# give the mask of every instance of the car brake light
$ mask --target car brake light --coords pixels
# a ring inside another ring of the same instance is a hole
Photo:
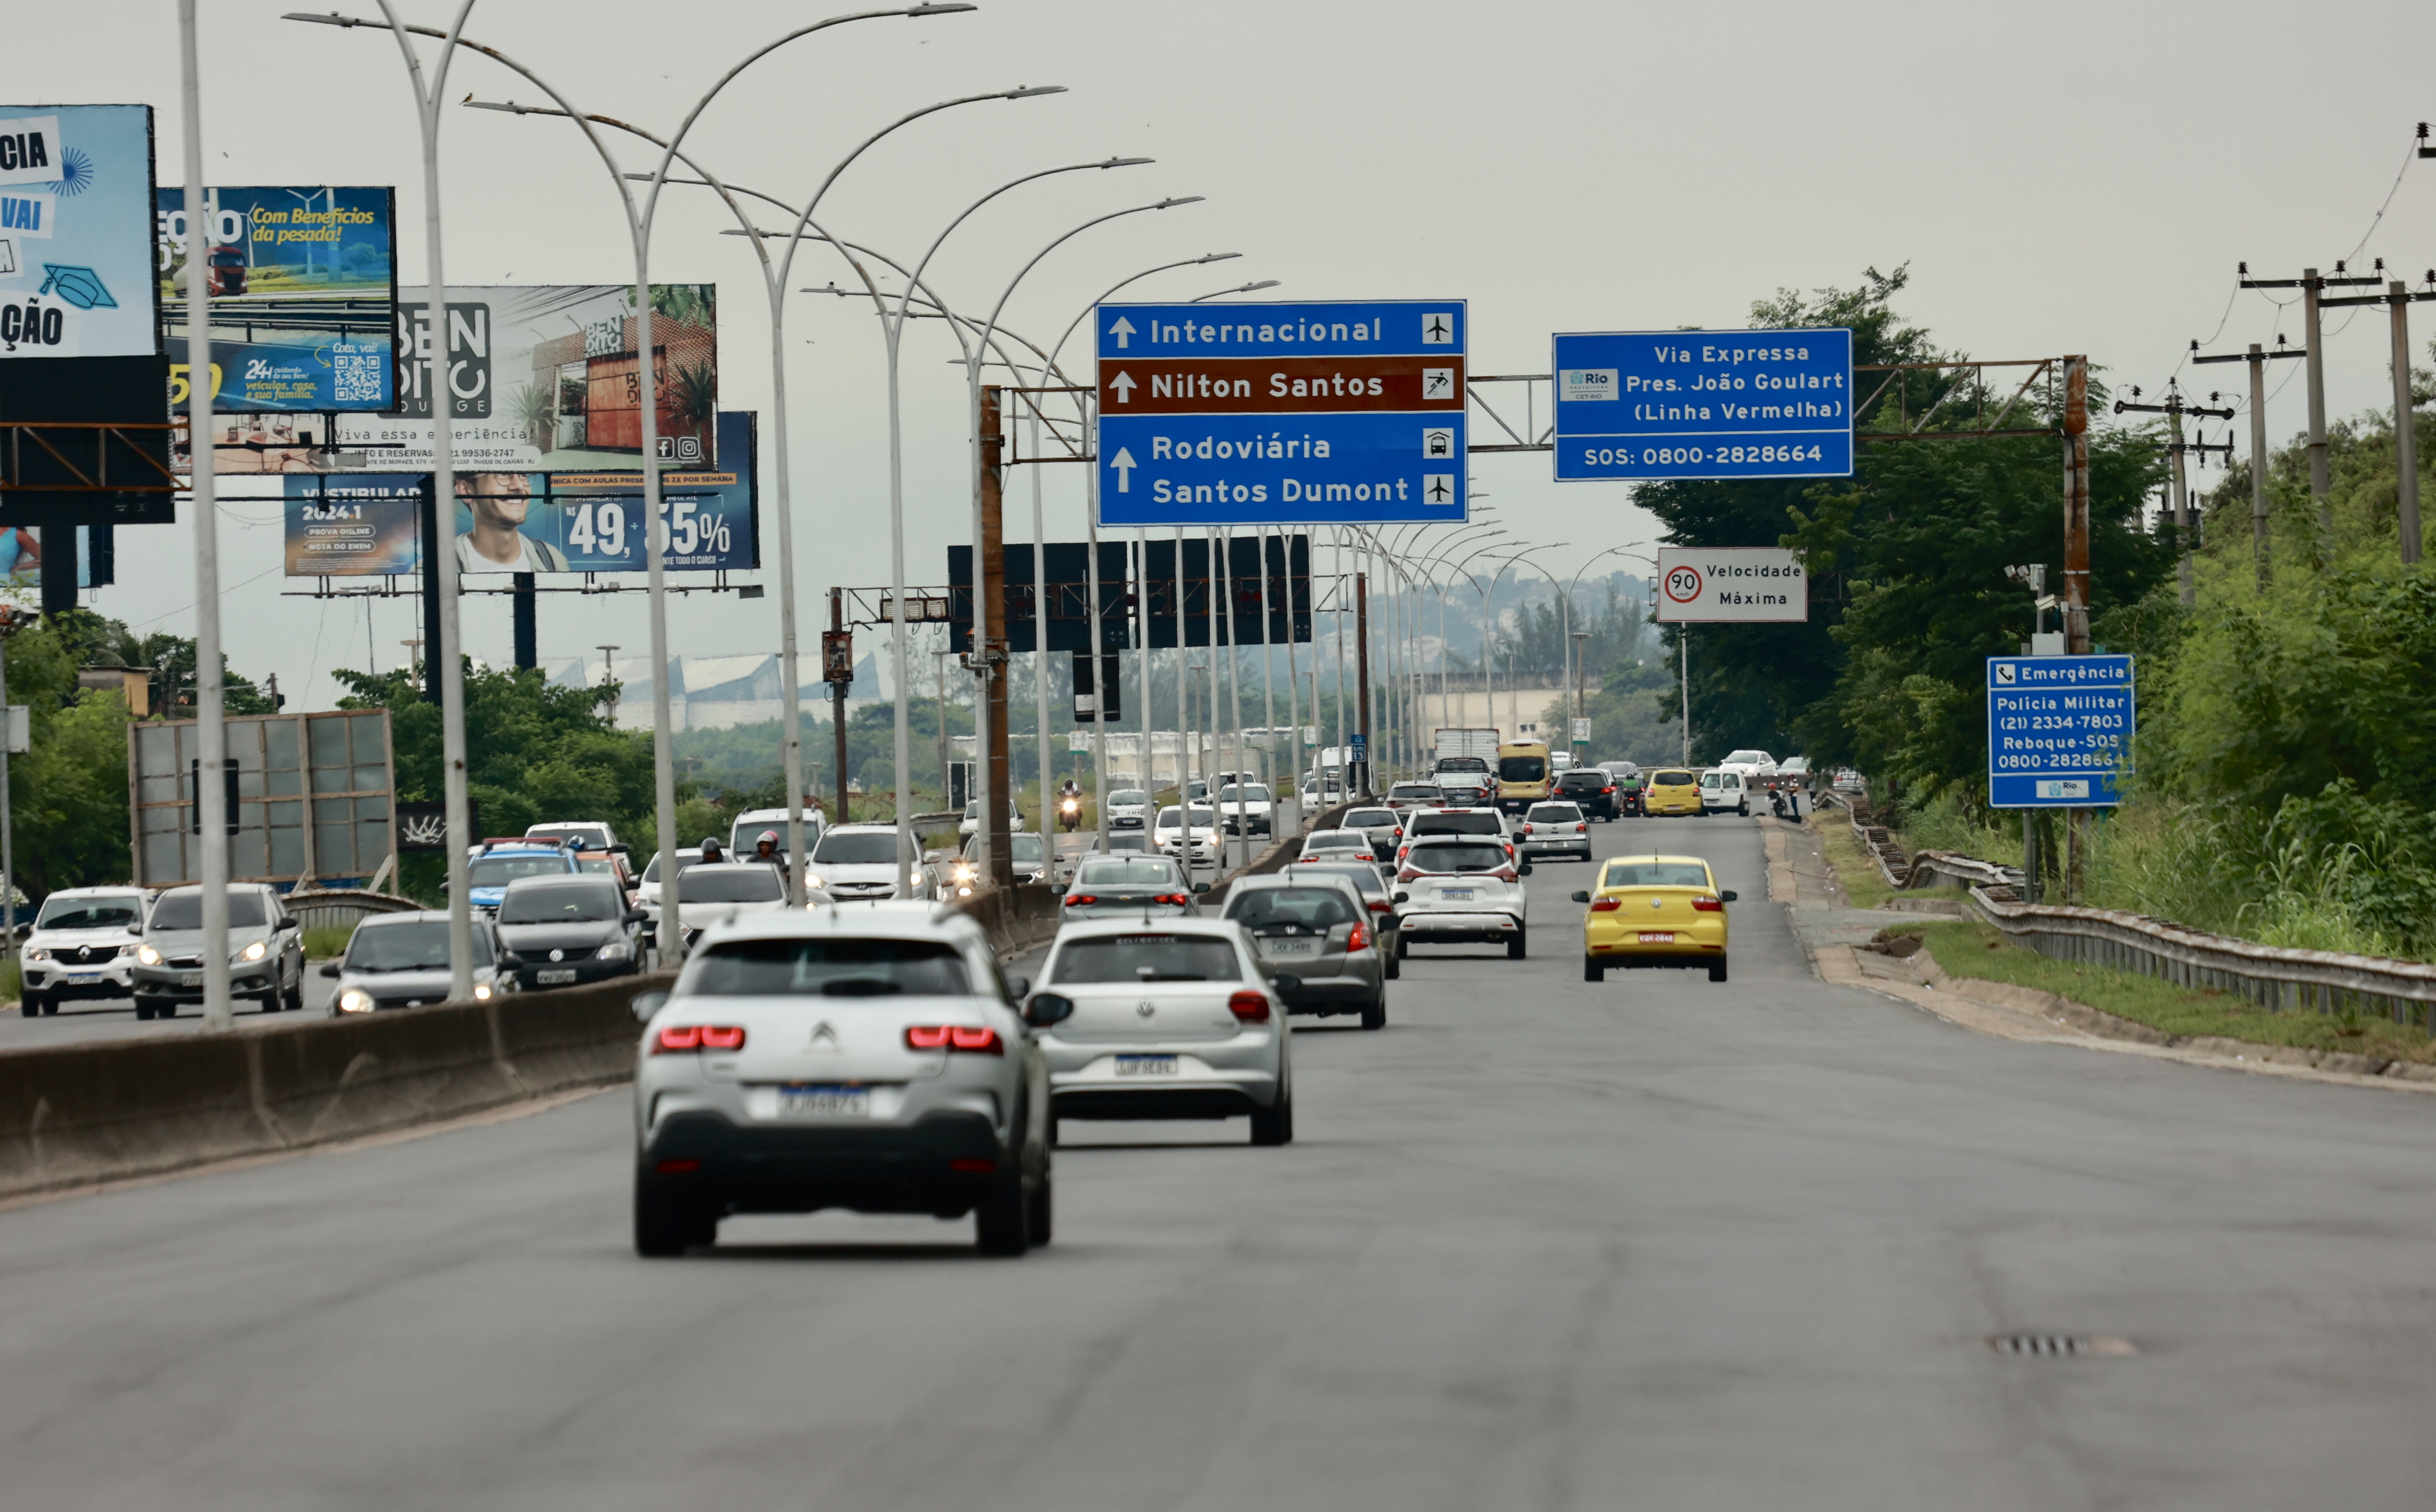
[[[1616,791],[1614,787],[1610,786],[1601,790],[1604,794],[1611,794]]]
[[[1270,1017],[1270,1005],[1266,996],[1257,991],[1244,990],[1232,993],[1228,1001],[1229,1010],[1240,1022],[1266,1022]]]
[[[1385,912],[1391,911],[1393,905],[1383,897],[1367,900],[1367,906],[1370,912]]]
[[[946,1050],[953,1051],[1003,1055],[1003,1043],[995,1030],[985,1026],[942,1025],[909,1025],[904,1032],[904,1039],[909,1050]]]
[[[1082,906],[1095,904],[1099,901],[1097,895],[1070,895],[1064,900],[1065,906]]]
[[[740,1026],[705,1026],[701,1032],[701,1042],[704,1050],[731,1051],[740,1049],[746,1041],[746,1030]]]
[[[1523,827],[1523,833],[1527,835],[1534,833],[1534,826],[1527,822]]]
[[[740,1049],[746,1041],[746,1030],[740,1026],[686,1025],[662,1028],[654,1037],[652,1053],[693,1053],[705,1050],[730,1051]]]
[[[1699,896],[1692,899],[1692,906],[1696,911],[1708,912],[1722,912],[1724,907],[1722,901],[1713,896]]]
[[[1593,900],[1590,907],[1590,912],[1612,912],[1621,908],[1622,899],[1614,897],[1601,897]]]
[[[1508,882],[1519,881],[1519,875],[1510,867],[1500,867],[1487,875],[1492,879]]]
[[[1363,922],[1357,919],[1353,924],[1347,947],[1347,953],[1356,953],[1366,947],[1367,938]]]
[[[1191,901],[1189,894],[1171,894],[1154,895],[1150,901],[1155,904],[1189,906]]]

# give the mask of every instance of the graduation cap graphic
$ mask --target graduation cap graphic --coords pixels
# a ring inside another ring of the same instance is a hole
[[[66,266],[44,263],[45,279],[37,295],[57,292],[60,298],[80,309],[99,307],[117,307],[117,304],[92,268],[78,266]]]

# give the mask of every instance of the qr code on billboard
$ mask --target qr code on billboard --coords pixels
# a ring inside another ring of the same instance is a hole
[[[374,350],[354,350],[340,344],[333,348],[331,355],[334,402],[341,406],[353,403],[379,406],[385,401],[383,378],[387,360],[385,355]]]

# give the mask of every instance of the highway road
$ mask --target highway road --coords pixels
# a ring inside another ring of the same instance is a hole
[[[1669,973],[1579,980],[1575,864],[1537,870],[1531,961],[1450,948],[1412,960],[1383,1034],[1317,1026],[1296,1031],[1297,1142],[1251,1150],[1243,1124],[1085,1127],[1058,1156],[1058,1242],[1019,1261],[973,1259],[966,1224],[832,1216],[730,1221],[716,1252],[645,1263],[628,1249],[629,1105],[616,1091],[501,1122],[0,1211],[0,1448],[9,1504],[61,1508],[776,1508],[1122,1512],[1148,1509],[1817,1508],[2425,1508],[2436,1456],[2425,1426],[2436,1341],[2436,1100],[1979,1036],[1884,998],[1816,981],[1766,884],[1761,820],[1600,826],[1599,845],[1706,852],[1738,892],[1731,983]],[[2010,1332],[2127,1337],[2131,1358],[2009,1358],[1987,1342]]]

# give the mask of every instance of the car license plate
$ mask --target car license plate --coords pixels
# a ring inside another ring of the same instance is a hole
[[[1316,954],[1317,942],[1314,940],[1295,939],[1267,939],[1261,942],[1264,954],[1303,956]]]
[[[1475,895],[1475,889],[1441,889],[1440,896],[1445,899],[1461,900],[1472,900]]]
[[[563,967],[552,969],[547,968],[536,971],[536,982],[543,985],[562,984],[575,982],[579,974],[575,968]]]
[[[180,985],[189,987],[198,987],[201,985],[201,973],[199,971],[180,973]]]
[[[1166,1076],[1172,1077],[1179,1074],[1178,1056],[1170,1055],[1120,1055],[1116,1057],[1116,1074],[1120,1077]]]
[[[779,1086],[777,1108],[779,1116],[789,1118],[868,1118],[870,1114],[870,1093],[867,1087],[828,1085],[794,1085]]]
[[[1642,931],[1639,935],[1639,944],[1665,944],[1670,945],[1676,943],[1676,934],[1671,931]]]
[[[102,979],[101,974],[96,972],[70,973],[65,980],[72,984],[92,984],[99,982]]]

